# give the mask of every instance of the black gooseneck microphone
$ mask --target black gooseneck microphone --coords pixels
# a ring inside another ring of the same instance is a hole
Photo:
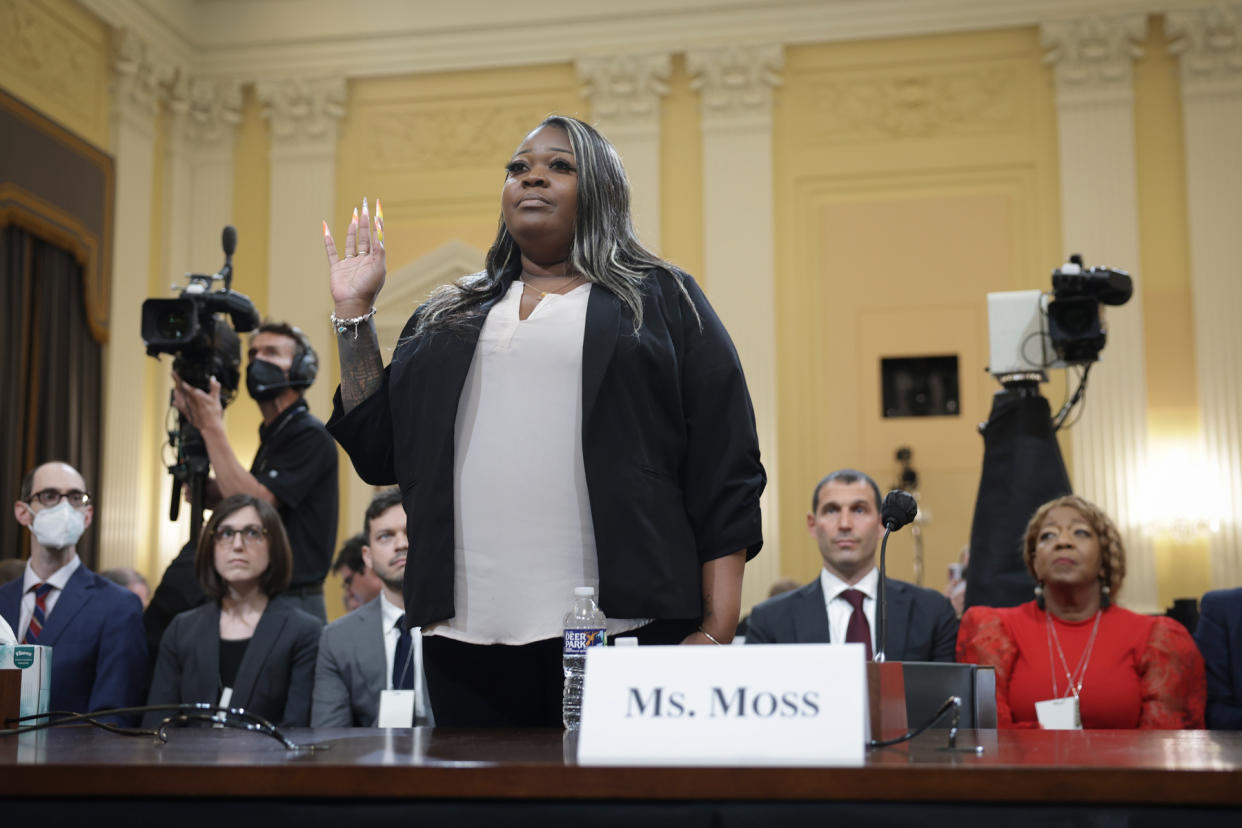
[[[916,517],[918,510],[917,502],[911,494],[899,489],[894,489],[885,496],[881,509],[881,519],[885,529],[881,546],[878,586],[877,642],[874,651],[873,661],[877,663],[885,661],[885,646],[887,626],[886,575],[886,546],[889,535],[912,522]]]
[[[232,258],[237,246],[237,232],[234,226],[228,224],[223,228],[221,241],[226,260],[224,265],[218,275],[223,278],[225,290],[231,290],[231,281],[233,273]]]

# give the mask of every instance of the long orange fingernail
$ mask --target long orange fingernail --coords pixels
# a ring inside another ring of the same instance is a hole
[[[323,228],[323,232],[325,237],[330,236],[330,232],[326,220],[322,220]]]

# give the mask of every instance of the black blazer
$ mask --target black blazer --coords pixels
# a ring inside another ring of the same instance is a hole
[[[229,706],[256,713],[280,727],[305,727],[309,725],[315,664],[322,622],[279,596],[269,602],[244,653]],[[147,704],[215,703],[220,696],[219,637],[220,605],[214,600],[176,616],[164,634]],[[156,726],[168,713],[147,713],[143,723],[148,727]]]
[[[887,659],[894,661],[954,661],[958,620],[948,600],[938,592],[889,578],[887,582],[888,617],[885,652]],[[769,599],[754,607],[749,617],[745,643],[830,643],[829,624],[821,580],[817,576],[814,581],[796,590]]]
[[[702,615],[700,573],[702,563],[742,550],[751,558],[762,546],[759,501],[766,479],[760,460],[752,406],[737,354],[725,329],[694,280],[685,274],[684,285],[702,322],[702,329],[672,274],[657,269],[643,283],[643,327],[635,334],[631,313],[615,295],[598,284],[591,286],[583,344],[583,454],[599,563],[601,609],[612,618],[697,619]],[[417,313],[406,327],[379,391],[345,415],[338,391],[328,429],[349,454],[360,477],[370,485],[400,485],[408,521],[410,549],[404,585],[408,624],[425,626],[454,616],[454,425],[461,392],[491,300],[458,332],[442,331],[410,339]]]

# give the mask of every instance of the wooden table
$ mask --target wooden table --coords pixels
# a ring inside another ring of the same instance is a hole
[[[76,728],[0,738],[0,794],[6,824],[11,816],[54,813],[69,819],[134,818],[135,808],[156,808],[166,821],[174,808],[173,828],[204,824],[236,826],[288,821],[290,825],[341,824],[345,814],[460,826],[499,819],[503,823],[595,825],[602,814],[608,823],[645,825],[801,824],[846,817],[861,825],[912,821],[974,826],[971,820],[995,819],[1004,828],[1026,824],[1114,822],[1121,818],[1163,826],[1193,817],[1196,825],[1242,825],[1242,733],[1199,731],[962,731],[958,746],[983,745],[983,753],[944,751],[945,731],[929,731],[909,745],[870,751],[858,767],[597,768],[576,765],[571,738],[559,731],[344,730],[290,730],[292,740],[326,749],[295,752],[262,735],[228,730],[173,730],[162,747],[150,740]]]

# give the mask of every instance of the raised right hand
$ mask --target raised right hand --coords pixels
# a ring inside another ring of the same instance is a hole
[[[340,256],[325,220],[323,227],[325,247],[330,268],[329,281],[336,316],[340,318],[352,318],[368,314],[384,284],[386,273],[386,254],[383,242],[383,221],[382,208],[378,202],[374,228],[369,215],[367,202],[364,197],[360,219],[356,208],[346,235],[344,256]]]

